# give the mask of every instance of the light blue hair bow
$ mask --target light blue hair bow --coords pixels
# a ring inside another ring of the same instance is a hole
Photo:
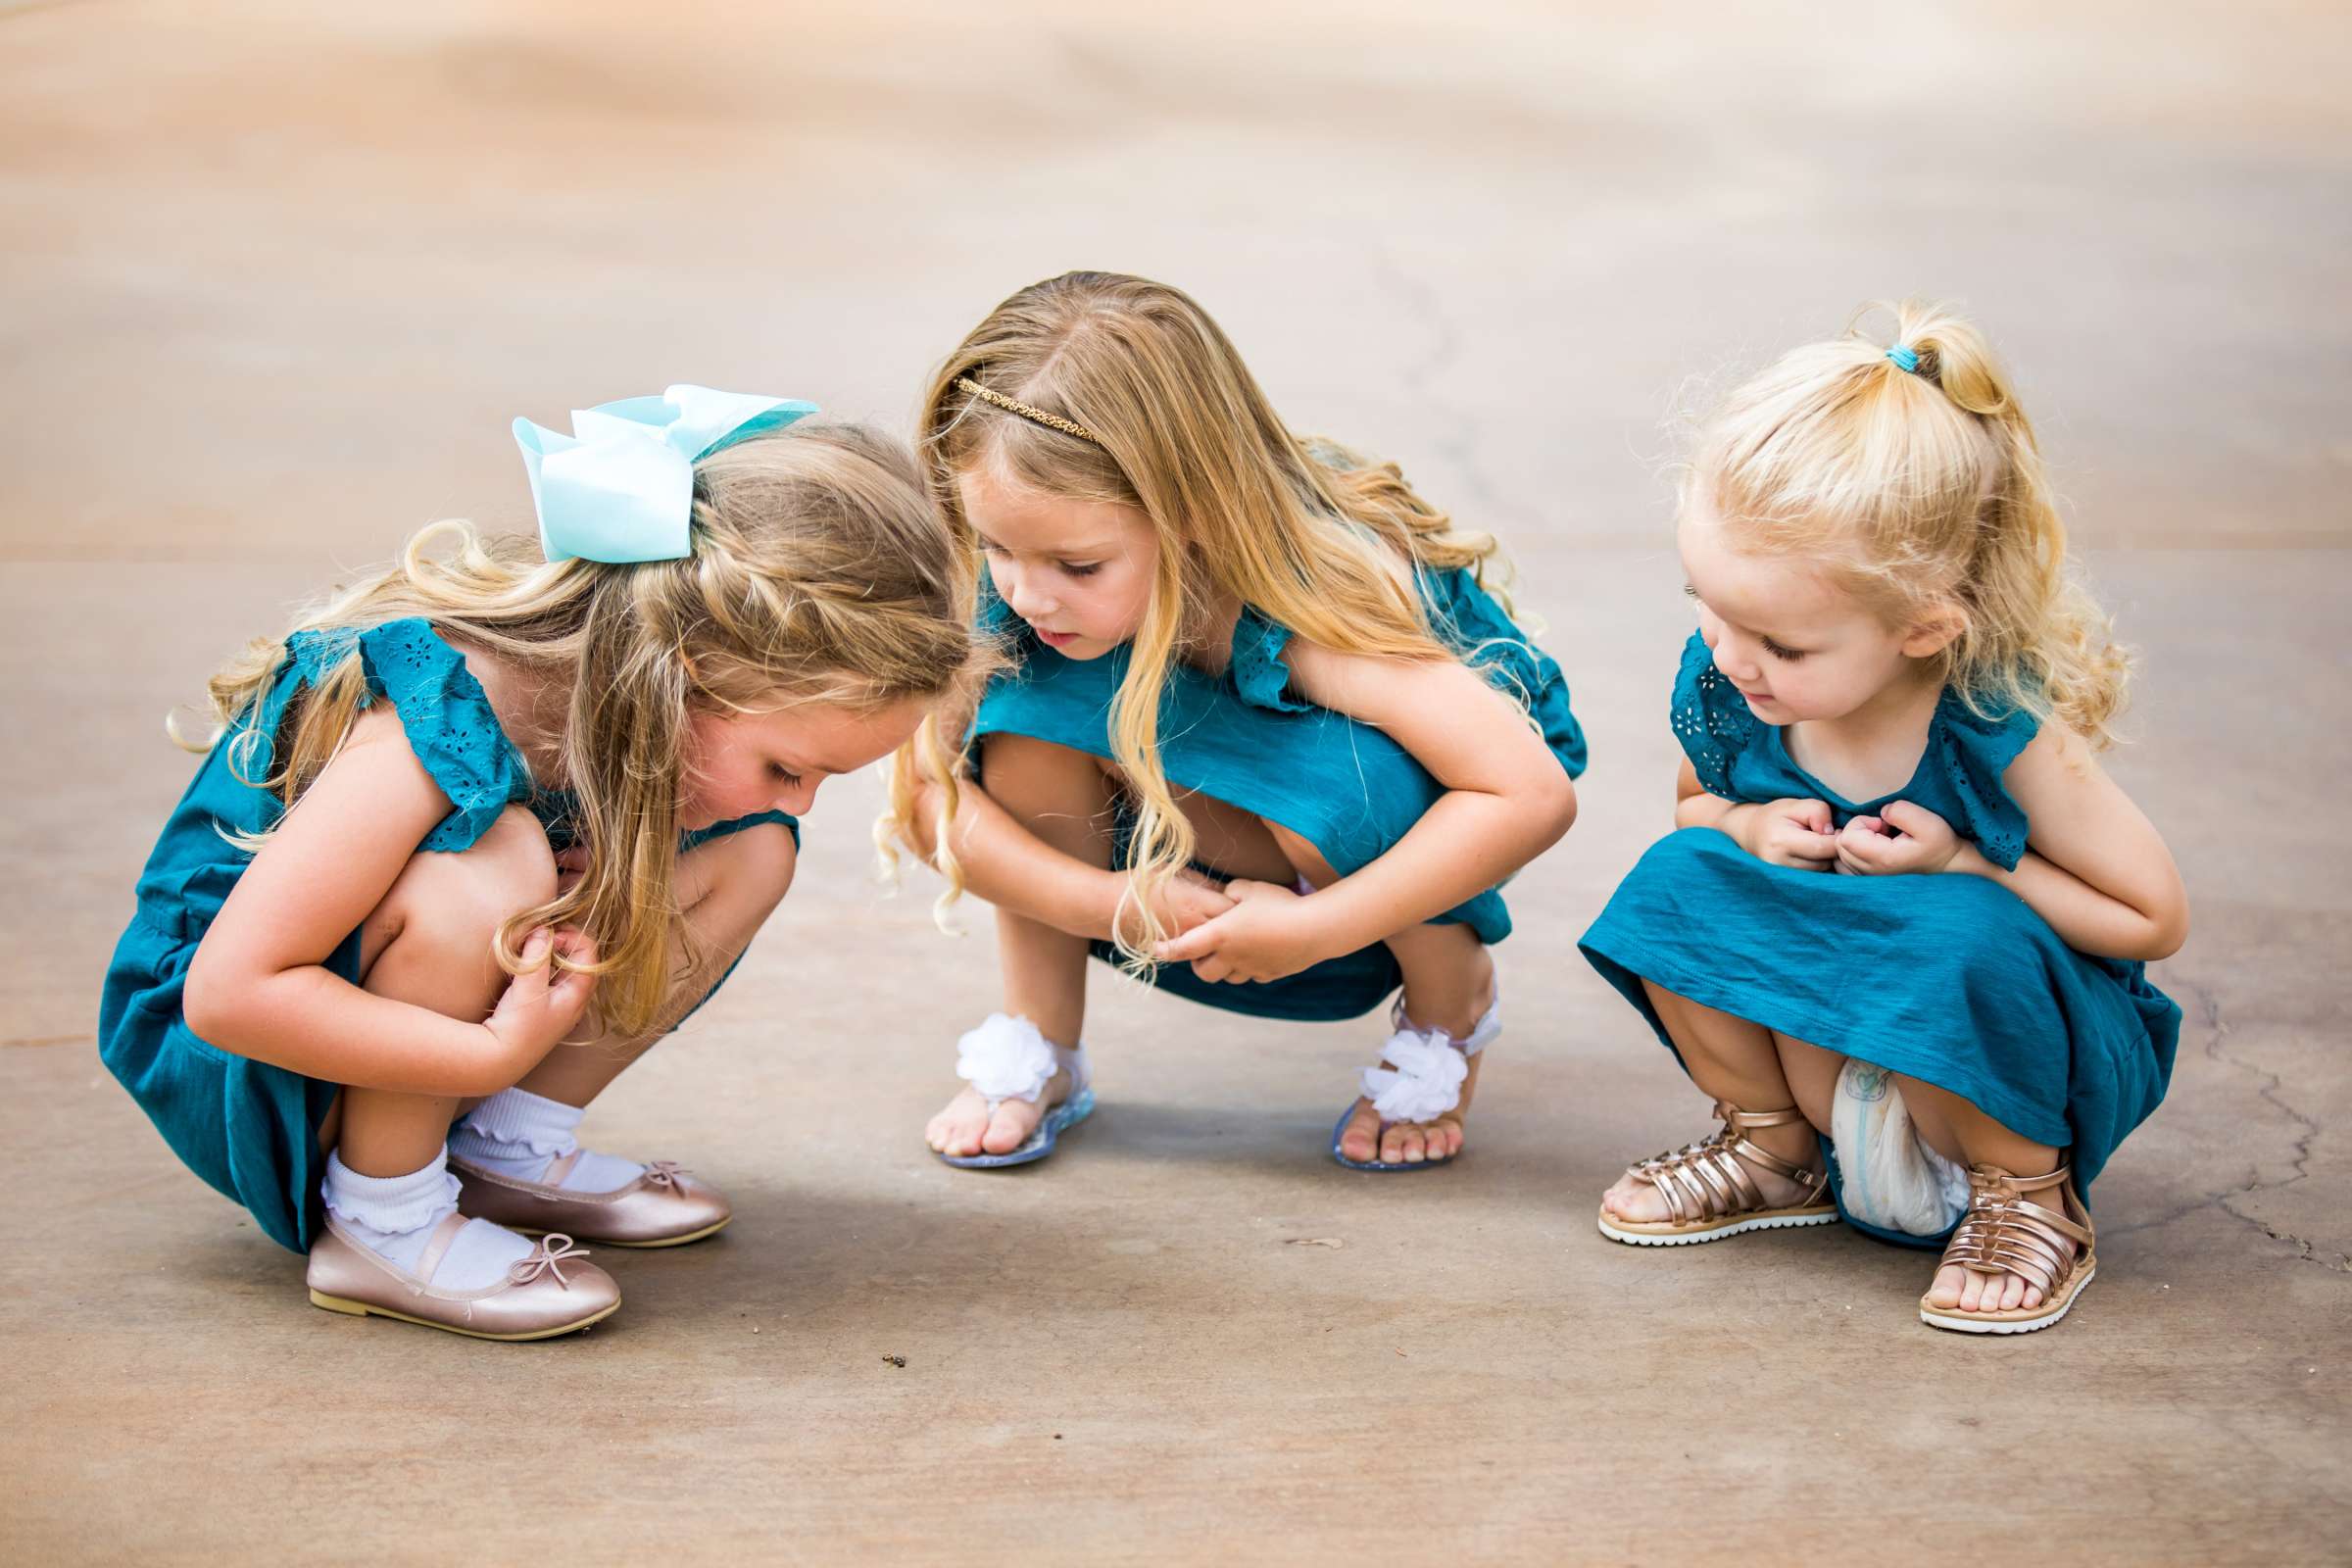
[[[687,557],[695,461],[736,440],[788,425],[817,411],[814,404],[675,384],[660,395],[630,398],[572,413],[573,435],[565,435],[518,417],[512,428],[524,457],[547,561],[581,559],[617,564]]]

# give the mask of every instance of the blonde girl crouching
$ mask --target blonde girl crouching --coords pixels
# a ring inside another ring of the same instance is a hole
[[[1683,1244],[1844,1218],[1874,1235],[1945,1250],[1919,1311],[1932,1326],[1977,1333],[2028,1332],[2062,1318],[2096,1269],[2085,1191],[2117,1147],[2166,1092],[2180,1013],[2143,974],[2185,938],[2186,895],[2159,832],[2094,761],[2126,698],[2127,663],[2104,615],[2076,581],[2032,426],[1979,331],[1941,309],[1896,308],[1890,347],[1854,334],[1794,351],[1734,394],[1706,430],[1685,487],[1677,539],[1698,620],[1673,690],[1673,726],[1684,750],[1673,833],[1645,854],[1583,940],[1584,953],[1656,1029],[1725,1124],[1712,1138],[1636,1165],[1602,1200],[1600,1230],[1630,1244]]]
[[[926,1141],[951,1164],[997,1166],[1041,1157],[1093,1102],[1082,1036],[1090,954],[1208,1005],[1278,1019],[1353,1018],[1400,991],[1377,1064],[1332,1133],[1331,1153],[1355,1169],[1423,1170],[1454,1158],[1483,1049],[1500,1027],[1489,946],[1510,930],[1498,885],[1558,839],[1572,820],[1585,748],[1560,672],[1481,584],[1496,543],[1453,524],[1386,466],[1291,433],[1208,315],[1179,290],[1134,277],[1079,271],[1023,289],[991,313],[944,362],[924,400],[919,440],[936,503],[984,566],[982,624],[1002,638],[1008,658],[966,723],[933,722],[902,759],[885,842],[904,842],[998,907],[1004,1007],[959,1043],[961,1091],[929,1126]]]
[[[312,1301],[493,1339],[532,1339],[584,1327],[618,1305],[618,1288],[572,1242],[662,1247],[711,1234],[730,1216],[725,1197],[665,1159],[640,1165],[576,1147],[581,1108],[715,988],[792,882],[801,816],[824,780],[889,754],[983,659],[970,631],[970,579],[904,447],[856,427],[798,424],[812,406],[680,388],[575,416],[577,439],[516,421],[541,519],[541,540],[480,540],[463,523],[425,529],[390,566],[300,615],[289,633],[258,640],[211,681],[220,731],[154,850],[104,988],[100,1053],[181,1158],[283,1247],[308,1253]]]

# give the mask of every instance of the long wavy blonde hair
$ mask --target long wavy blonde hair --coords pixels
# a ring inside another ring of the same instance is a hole
[[[1158,750],[1162,698],[1175,662],[1194,652],[1210,604],[1235,598],[1310,642],[1345,653],[1422,661],[1458,657],[1425,612],[1414,574],[1462,567],[1480,573],[1498,548],[1491,535],[1460,529],[1413,491],[1396,467],[1294,435],[1279,418],[1223,332],[1197,303],[1177,289],[1129,275],[1074,271],[1022,289],[992,311],[936,370],[921,410],[918,438],[933,501],[978,566],[977,540],[962,511],[957,476],[985,466],[1048,496],[1134,507],[1150,519],[1159,545],[1150,600],[1109,715],[1109,747],[1133,798],[1132,916],[1119,922],[1121,953],[1138,967],[1159,939],[1152,896],[1193,858],[1196,839],[1162,770]],[[963,885],[947,827],[955,815],[962,727],[938,714],[897,758],[890,808],[877,829],[887,854],[894,839],[907,842],[923,780],[941,786],[932,860],[950,880],[944,906]],[[958,388],[963,377],[1094,432],[1091,442],[994,407]]]
[[[657,1026],[674,981],[668,944],[685,933],[672,886],[689,724],[696,711],[764,711],[808,702],[873,710],[905,701],[951,698],[988,664],[972,629],[973,586],[966,556],[931,509],[913,457],[900,442],[856,426],[800,425],[727,446],[696,463],[689,557],[640,564],[544,561],[535,538],[480,538],[466,522],[439,522],[412,537],[399,561],[302,612],[289,631],[368,627],[411,615],[568,696],[557,785],[572,795],[572,824],[590,853],[586,872],[567,892],[509,919],[496,937],[499,962],[519,973],[519,940],[537,925],[573,924],[598,944],[596,1008],[609,1030],[631,1037]],[[291,701],[276,735],[268,737],[242,721],[263,710],[287,654],[282,636],[258,639],[208,683],[213,710],[228,740],[229,765],[290,807],[335,756],[368,693],[357,649]]]
[[[2033,428],[1982,332],[1944,307],[1908,301],[1865,307],[1841,338],[1793,350],[1734,393],[1705,428],[1687,484],[1726,525],[1738,549],[1813,558],[1891,627],[1913,626],[1939,610],[1959,609],[1964,628],[1939,655],[1945,679],[1982,714],[2018,710],[2056,719],[2103,750],[2126,701],[2131,662],[2107,616],[2080,581]],[[1917,371],[1905,369],[1860,328],[1876,313],[1892,315],[1894,348],[1916,356]]]

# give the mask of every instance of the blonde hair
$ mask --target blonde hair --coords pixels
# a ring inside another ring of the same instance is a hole
[[[962,511],[957,475],[986,466],[1053,497],[1126,505],[1147,515],[1159,541],[1152,591],[1109,715],[1109,747],[1135,800],[1132,851],[1140,939],[1119,944],[1131,966],[1142,967],[1159,937],[1149,898],[1193,858],[1195,837],[1162,770],[1158,751],[1161,700],[1175,663],[1216,595],[1235,597],[1308,641],[1344,653],[1424,661],[1458,657],[1431,623],[1411,575],[1461,567],[1479,573],[1497,548],[1491,535],[1460,529],[1413,491],[1396,467],[1294,435],[1279,419],[1227,338],[1198,303],[1174,288],[1132,276],[1075,271],[1022,289],[992,311],[936,370],[921,410],[918,438],[934,502],[978,565],[977,540]],[[950,881],[943,906],[960,893],[961,875],[949,841],[962,735],[934,719],[901,752],[879,839],[907,838],[921,778],[943,786],[933,859]],[[957,387],[966,378],[1044,416],[1047,423]]]
[[[590,865],[573,888],[506,921],[495,946],[502,966],[520,972],[519,940],[537,925],[574,924],[596,940],[597,1008],[610,1029],[630,1037],[655,1028],[673,984],[667,943],[684,932],[672,886],[689,724],[696,711],[753,712],[808,702],[868,710],[950,695],[987,663],[971,630],[972,581],[964,556],[930,509],[913,457],[899,442],[855,426],[799,426],[726,446],[695,464],[690,556],[635,565],[543,561],[536,539],[479,537],[466,522],[438,522],[415,535],[396,564],[306,610],[290,630],[362,627],[421,615],[446,634],[569,694],[561,763]],[[247,726],[228,743],[231,769],[291,807],[333,758],[368,692],[357,649],[293,699],[274,737]],[[287,649],[283,637],[259,639],[210,680],[210,697],[223,733],[264,709]],[[250,777],[258,758],[275,760],[267,778]],[[434,557],[428,547],[455,541],[455,553]]]
[[[1796,349],[1734,392],[1703,433],[1688,483],[1744,551],[1813,557],[1890,627],[1916,626],[1936,612],[1958,609],[1963,629],[1939,654],[1945,680],[1981,714],[2020,710],[2056,719],[2101,750],[2125,702],[2131,663],[2106,615],[2078,579],[2034,430],[1982,332],[1943,307],[1908,301],[1866,307],[1840,338]],[[1893,315],[1893,347],[1885,349],[1858,330],[1874,311]],[[1907,352],[1917,370],[1896,363]]]

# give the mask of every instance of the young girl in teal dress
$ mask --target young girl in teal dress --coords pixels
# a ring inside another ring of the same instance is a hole
[[[1885,350],[1856,335],[1795,351],[1733,395],[1704,437],[1685,491],[1678,542],[1698,620],[1673,692],[1673,727],[1685,750],[1674,832],[1644,855],[1583,940],[1585,954],[1656,1029],[1724,1123],[1711,1138],[1635,1165],[1602,1200],[1599,1229],[1625,1243],[1671,1246],[1846,1217],[1874,1234],[1945,1249],[1920,1311],[1930,1325],[1983,1334],[2033,1331],[2063,1317],[2096,1269],[2084,1193],[2117,1145],[2163,1098],[2180,1014],[2142,973],[2185,939],[2186,895],[2159,833],[2093,760],[2124,702],[2127,665],[2103,614],[2076,582],[2032,428],[1979,332],[1943,311],[1905,304]]]
[[[1356,1169],[1426,1169],[1455,1156],[1482,1049],[1500,1028],[1490,946],[1510,930],[1497,885],[1561,837],[1572,819],[1585,748],[1558,666],[1524,635],[1480,580],[1495,542],[1454,526],[1386,466],[1290,433],[1207,314],[1178,290],[1132,277],[1076,272],[1021,290],[989,315],[941,367],[924,404],[920,437],[936,503],[986,566],[982,622],[1002,637],[1007,660],[966,724],[930,725],[902,760],[884,842],[904,841],[998,907],[1004,1007],[961,1039],[957,1070],[968,1086],[928,1125],[927,1142],[952,1164],[998,1166],[1040,1157],[1094,1102],[1081,1036],[1090,954],[1207,1004],[1278,1019],[1353,1018],[1401,988],[1382,1055],[1333,1132],[1331,1153]]]
[[[211,681],[221,731],[156,846],[104,987],[100,1054],[184,1161],[308,1262],[312,1301],[493,1339],[534,1339],[586,1326],[618,1305],[618,1289],[572,1242],[662,1247],[711,1234],[730,1216],[725,1197],[664,1159],[642,1165],[577,1147],[581,1107],[715,988],[791,883],[802,814],[823,780],[888,755],[977,660],[966,564],[934,514],[906,449],[857,428],[797,425],[810,405],[682,388],[575,415],[574,438],[519,422],[542,539],[480,541],[462,523],[424,530],[394,564],[301,615],[289,635],[259,640]]]

